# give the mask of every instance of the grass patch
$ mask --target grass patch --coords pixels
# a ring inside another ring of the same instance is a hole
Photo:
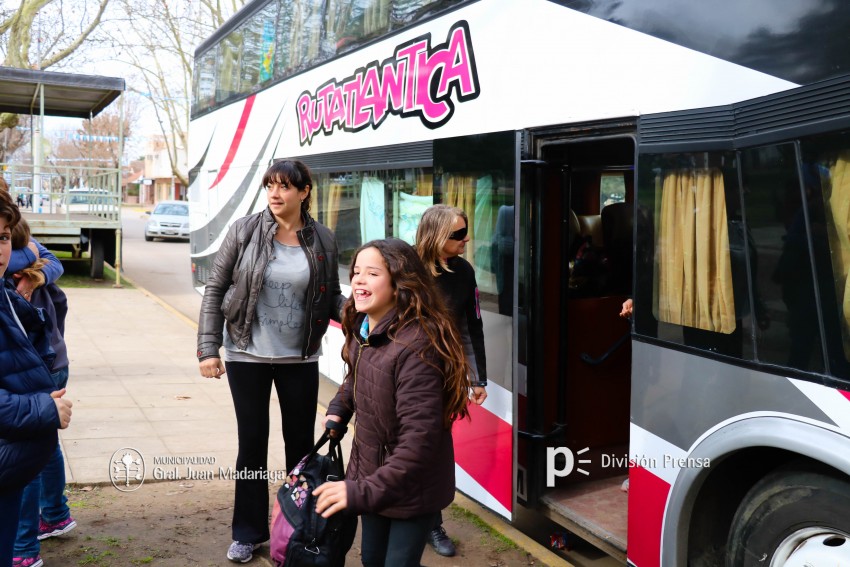
[[[150,556],[146,556],[148,557],[139,558],[131,560],[132,565],[143,565],[152,563],[154,561],[154,557]]]
[[[78,562],[78,565],[100,565],[102,560],[104,561],[111,557],[115,557],[115,553],[109,550],[103,551],[102,552],[94,548],[86,547],[81,550],[84,555]],[[111,561],[108,561],[103,564],[111,564]]]
[[[494,529],[478,516],[467,510],[453,503],[449,508],[449,512],[453,519],[467,522],[475,526],[485,534],[496,541],[493,551],[497,553],[502,553],[511,550],[520,550],[516,543]]]
[[[105,264],[104,271],[104,280],[96,280],[90,277],[90,261],[87,259],[73,259],[69,258],[60,258],[64,269],[64,273],[57,283],[63,288],[112,288],[115,283],[116,278],[115,271],[109,266]],[[122,287],[133,288],[127,281],[122,279]]]

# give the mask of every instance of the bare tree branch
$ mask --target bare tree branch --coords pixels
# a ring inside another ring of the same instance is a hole
[[[83,30],[84,31],[64,49],[60,50],[59,52],[43,61],[41,67],[44,68],[51,66],[66,58],[79,48],[79,47],[89,36],[96,27],[100,24],[102,16],[110,0],[101,0],[97,14],[90,24]]]

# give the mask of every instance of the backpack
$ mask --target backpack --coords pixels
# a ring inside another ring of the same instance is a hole
[[[315,500],[312,496],[313,490],[326,481],[344,480],[344,466],[340,444],[346,426],[329,420],[329,427],[313,448],[288,475],[285,484],[279,489],[272,513],[270,549],[271,559],[276,567],[344,567],[346,554],[352,546],[357,526],[357,517],[342,510],[327,519],[316,513]],[[320,455],[319,451],[329,441],[328,454]],[[339,432],[339,438],[330,438],[331,429]]]

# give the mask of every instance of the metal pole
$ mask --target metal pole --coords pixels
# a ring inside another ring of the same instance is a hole
[[[40,112],[38,119],[34,120],[35,127],[33,131],[33,185],[32,190],[33,194],[32,211],[42,213],[41,202],[41,171],[43,159],[43,144],[42,140],[44,109],[44,83],[39,83],[37,89],[39,98]]]
[[[118,159],[117,186],[118,191],[117,204],[118,217],[120,222],[122,201],[121,188],[122,172],[123,150],[123,132],[124,110],[124,94],[122,91],[119,104],[119,126]],[[122,251],[122,229],[120,223],[116,233],[116,245],[115,262],[116,282],[113,287],[117,288],[121,288]]]
[[[119,227],[116,231],[116,250],[115,263],[114,267],[116,275],[116,283],[112,286],[115,288],[122,288],[121,282],[121,278],[122,260],[121,251],[122,229]]]

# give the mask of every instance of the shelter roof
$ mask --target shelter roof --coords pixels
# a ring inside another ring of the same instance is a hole
[[[105,108],[125,90],[125,82],[123,78],[53,72],[13,68],[0,66],[0,112],[34,115],[40,115],[40,103],[38,95],[38,85],[44,85],[44,114],[50,116],[60,116],[86,119],[97,114]]]

